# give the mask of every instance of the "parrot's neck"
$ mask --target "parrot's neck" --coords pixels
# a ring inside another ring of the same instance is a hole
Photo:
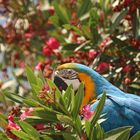
[[[97,97],[104,92],[111,94],[110,93],[112,94],[110,95],[116,95],[116,91],[120,91],[118,92],[117,93],[121,95],[124,93],[122,91],[113,85],[103,77],[101,75],[94,71],[91,71],[90,76],[91,74],[92,80],[93,80],[95,84],[95,88],[96,96]]]
[[[89,91],[91,92],[90,94],[92,93],[94,98],[98,97],[98,96],[104,92],[108,93],[112,95],[116,95],[116,91],[117,93],[117,95],[121,96],[124,92],[121,91],[121,90],[114,86],[109,82],[102,76],[98,73],[90,68],[80,64],[77,64],[77,67],[74,68],[81,73],[84,73],[87,77],[91,77],[89,79],[91,80],[86,80],[85,85],[88,89],[90,89],[89,86],[92,87],[94,87],[94,89]],[[117,92],[118,91],[120,92]]]

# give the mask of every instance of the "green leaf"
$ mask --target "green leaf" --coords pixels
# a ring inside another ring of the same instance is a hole
[[[68,15],[70,15],[66,9],[67,8],[61,7],[63,6],[58,3],[56,2],[55,1],[54,6],[56,12],[55,12],[59,18],[60,21],[64,24],[68,24],[70,20],[70,16]]]
[[[80,46],[77,44],[68,43],[63,45],[64,47],[62,49],[67,51],[69,52],[65,52],[71,54],[74,52],[72,51],[76,49],[76,47]],[[66,54],[66,58],[68,55],[69,54]],[[70,53],[70,51],[71,51],[71,52]]]
[[[140,18],[138,12],[134,12],[136,13],[133,13],[132,24],[132,28],[133,34],[135,38],[139,38],[140,34]]]
[[[78,46],[74,51],[76,52],[77,51],[82,50],[80,49],[85,48],[85,46],[87,46],[90,42],[90,40],[87,40],[87,41]]]
[[[32,113],[39,117],[49,122],[59,122],[58,118],[57,118],[56,114],[52,108],[52,112],[50,108],[47,110],[43,108],[36,108],[34,112]]]
[[[90,121],[86,120],[88,121],[85,121],[85,128],[87,137],[91,136],[90,135],[90,125],[91,125]]]
[[[120,39],[116,37],[113,37],[111,38],[116,45],[117,43],[119,47],[123,47],[128,45],[127,44],[125,41],[123,41]]]
[[[59,18],[55,13],[55,15],[50,17],[49,19],[53,24],[54,25],[58,27],[60,26],[59,22]]]
[[[125,46],[125,47],[128,51],[128,52],[132,51],[133,52],[137,52],[135,53],[139,52],[139,49],[133,46],[127,46],[129,45]]]
[[[80,135],[82,135],[82,125],[80,116],[78,115],[75,121],[75,128]]]
[[[38,102],[37,102],[32,99],[29,99],[27,98],[23,100],[24,104],[26,104],[31,107],[37,107],[38,106]]]
[[[41,90],[41,87],[43,87],[38,85],[32,84],[32,88],[33,90],[36,94],[37,96]]]
[[[96,122],[96,126],[94,130],[97,130],[95,132],[97,140],[99,139],[100,140],[104,140],[104,132],[102,127],[97,123]]]
[[[82,34],[81,30],[77,27],[69,24],[66,24],[62,26],[64,27],[64,28],[68,30],[74,30],[78,35],[82,35]]]
[[[22,131],[12,130],[12,133],[17,136],[17,137],[22,139],[25,140],[31,140],[30,136],[26,133]]]
[[[92,41],[93,37],[92,32],[89,32],[89,26],[87,25],[83,25],[82,28],[83,35],[88,39],[89,39],[90,43]],[[81,46],[83,44],[82,42]]]
[[[0,131],[0,139],[3,140],[10,140],[12,139],[8,138],[4,131]]]
[[[85,84],[81,83],[75,96],[74,103],[74,107],[72,113],[73,118],[76,119],[80,111],[80,109],[84,95],[84,85]]]
[[[90,9],[92,5],[91,0],[85,0],[87,1],[83,1],[79,9],[78,10],[78,17],[80,17],[85,14],[86,14],[86,11],[87,13]]]
[[[71,101],[71,99],[72,89],[73,91],[72,86],[71,84],[70,87],[69,85],[65,92],[64,97],[64,99],[67,109],[69,108]]]
[[[16,94],[9,91],[3,91],[4,95],[8,98],[15,102],[20,103],[20,104],[24,102],[23,101],[25,98],[21,96]]]
[[[31,86],[33,85],[31,84],[37,85],[37,81],[36,77],[33,72],[29,66],[27,66],[25,70],[26,72],[27,78]]]
[[[72,134],[68,134],[64,133],[63,136],[65,140],[77,140],[77,137],[75,136],[70,135]]]
[[[6,120],[7,118],[8,117],[4,114],[1,114],[0,112],[0,118],[1,118]]]
[[[58,137],[63,135],[66,134],[70,134],[71,135],[76,134],[71,132],[67,131],[69,132],[65,131],[59,131],[53,130],[49,130],[45,132],[42,133],[45,135],[51,135],[49,136],[54,135],[52,136],[56,135],[55,136],[54,138],[58,139],[56,140],[62,140],[62,137]],[[59,139],[59,138],[60,138],[61,139]],[[53,140],[54,140],[54,139],[53,139]]]
[[[57,118],[60,122],[71,125],[72,126],[74,126],[73,122],[71,118],[65,115],[63,115],[57,114]]]
[[[94,140],[92,139],[97,140],[104,140],[104,131],[102,127],[97,123],[95,124],[97,125],[95,125],[90,133],[92,133],[88,136],[91,136],[87,139],[92,140]]]
[[[114,32],[116,28],[117,28],[120,23],[121,20],[125,17],[128,12],[128,11],[129,10],[125,9],[123,10],[119,13],[120,14],[116,16],[114,21],[113,22],[110,29],[111,32]]]
[[[87,132],[91,135],[88,137],[92,140],[94,135],[93,136],[94,130],[93,131],[94,127],[96,124],[100,116],[105,103],[106,95],[107,94],[103,93],[101,98],[100,99],[98,104],[94,112],[94,114],[92,118],[90,120],[91,124],[90,125],[90,132]]]
[[[130,128],[126,129],[119,137],[118,136],[116,140],[128,140],[130,135],[130,132],[132,128]]]
[[[40,137],[40,135],[36,129],[26,122],[22,121],[18,123],[20,124],[20,125],[25,132],[32,138],[34,139],[32,140],[40,140],[39,135]]]
[[[128,126],[124,126],[126,127],[122,127],[115,129],[114,129],[106,133],[105,134],[105,140],[113,140],[111,139],[115,140],[116,139],[123,134],[128,133],[128,129],[129,131],[129,133],[132,127]]]
[[[5,128],[7,124],[7,121],[5,119],[1,118],[1,116],[0,116],[0,130],[1,130],[1,128]],[[1,115],[1,114],[0,114]]]
[[[76,91],[72,90],[71,94],[71,98],[70,109],[71,114],[73,110],[74,110],[75,104],[75,92]]]
[[[54,88],[55,90],[55,102],[56,102],[58,107],[62,110],[65,111],[63,112],[67,114],[68,113],[66,107],[66,105],[61,93],[57,87],[52,81],[53,80],[47,79],[47,82],[49,86],[51,91],[53,91]]]
[[[98,24],[99,17],[97,12],[97,8],[96,10],[95,8],[91,10],[90,13],[89,25],[91,32],[92,36],[92,40],[94,44],[97,44],[100,36],[99,35],[97,28]]]
[[[137,132],[137,133],[130,138],[130,140],[140,140],[140,131]]]
[[[41,138],[44,140],[53,140],[53,139],[46,135],[41,135]]]
[[[38,83],[38,79],[35,75],[31,68],[27,66],[25,70],[26,72],[27,78],[29,82],[33,92],[33,98],[37,99],[38,101],[39,99],[37,96],[39,90]]]
[[[132,83],[129,87],[134,90],[137,91],[139,91],[140,87],[140,84],[138,83]]]
[[[94,114],[92,118],[91,119],[91,126],[94,126],[98,120],[100,116],[105,103],[106,95],[104,92],[94,112]]]

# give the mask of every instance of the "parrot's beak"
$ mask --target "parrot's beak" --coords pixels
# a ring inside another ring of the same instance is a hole
[[[66,90],[68,86],[61,77],[58,76],[57,71],[54,73],[54,79],[53,77],[54,81],[54,82],[60,91],[65,90]]]

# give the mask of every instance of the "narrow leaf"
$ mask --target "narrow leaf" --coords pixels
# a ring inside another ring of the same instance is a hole
[[[85,0],[87,1],[83,1],[78,11],[78,17],[81,17],[84,13],[85,15],[87,11],[89,11],[92,5],[91,0]]]
[[[105,134],[105,140],[110,140],[118,138],[121,134],[124,134],[122,133],[129,129],[129,130],[133,127],[127,126],[124,127],[122,127],[115,129],[114,129],[106,133]]]
[[[27,66],[25,70],[26,72],[27,78],[31,86],[33,84],[37,85],[37,81],[36,77],[30,67]]]
[[[140,138],[140,131],[137,132],[137,133],[130,138],[130,140],[139,140]]]
[[[16,94],[9,91],[4,91],[4,95],[8,98],[15,102],[19,103],[23,103],[23,101],[25,98],[21,96]]]
[[[65,92],[64,97],[64,99],[67,109],[69,108],[71,100],[72,89],[72,85],[68,86],[68,87]]]
[[[54,3],[55,10],[57,15],[58,15],[60,21],[64,24],[70,23],[69,22],[69,18],[70,18],[67,10],[63,7],[57,3]]]
[[[90,134],[90,121],[87,120],[85,123],[85,128],[87,136],[88,138]]]
[[[59,115],[58,113],[57,117],[60,122],[71,125],[72,126],[74,126],[73,122],[71,118],[65,115]]]
[[[29,135],[22,131],[12,130],[12,133],[17,136],[17,137],[22,139],[25,140],[31,140]]]
[[[128,12],[128,10],[126,9],[124,10],[122,10],[119,14],[118,16],[117,14],[117,16],[112,24],[111,28],[110,29],[112,33],[116,28],[117,28],[120,23],[121,20],[125,17]]]
[[[1,140],[10,140],[12,139],[8,138],[4,131],[0,131],[0,136]]]
[[[34,138],[34,140],[40,140],[39,137],[40,135],[36,129],[26,122],[22,121],[20,122],[19,123],[22,128],[29,136]]]
[[[84,85],[85,84],[81,83],[75,96],[75,100],[73,101],[75,101],[74,106],[72,113],[73,116],[76,120],[78,113],[79,115],[80,109],[84,95]]]
[[[106,95],[104,92],[94,112],[94,115],[91,120],[91,125],[94,126],[98,120],[100,116],[105,103]]]
[[[128,140],[130,135],[130,132],[132,128],[130,128],[126,129],[119,137],[118,136],[116,140]]]

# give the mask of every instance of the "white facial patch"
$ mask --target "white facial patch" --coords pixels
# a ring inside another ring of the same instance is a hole
[[[72,85],[74,90],[76,91],[80,85],[80,81],[77,79],[70,80],[66,79],[64,79],[65,83],[69,86],[70,85]]]

